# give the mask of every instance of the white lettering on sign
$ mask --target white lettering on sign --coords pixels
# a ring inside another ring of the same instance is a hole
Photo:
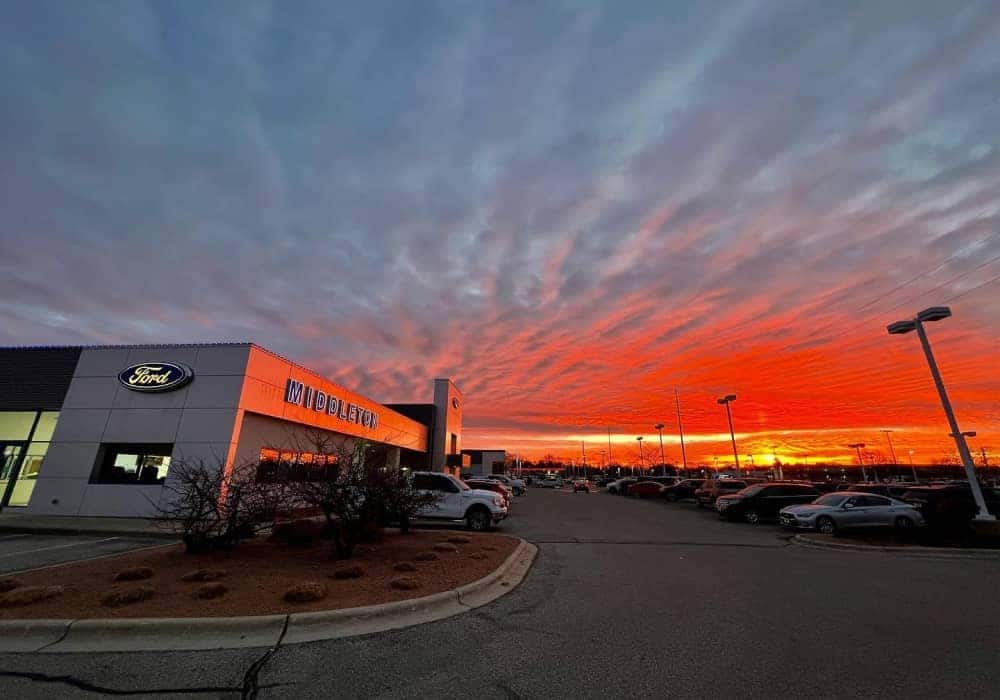
[[[296,380],[289,378],[286,387],[285,402],[301,406],[310,410],[336,417],[340,420],[358,424],[369,429],[375,429],[378,425],[378,413],[352,403],[316,388],[308,386]]]

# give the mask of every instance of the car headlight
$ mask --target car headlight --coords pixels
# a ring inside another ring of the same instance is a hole
[[[502,499],[498,496],[494,496],[493,500],[495,505],[499,507],[500,505],[501,507],[503,503],[503,499]]]
[[[814,517],[816,513],[805,512],[807,513],[793,513],[794,516],[799,519],[808,519]]]

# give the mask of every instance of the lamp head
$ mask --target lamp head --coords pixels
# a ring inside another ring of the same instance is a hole
[[[917,314],[917,320],[920,322],[932,322],[946,319],[952,315],[950,308],[946,306],[937,306],[925,309]]]
[[[659,423],[654,426],[654,429],[658,430],[662,430],[665,426],[663,425],[665,424]]]
[[[902,335],[916,330],[916,322],[911,320],[909,321],[898,321],[887,326],[887,330],[890,335]]]

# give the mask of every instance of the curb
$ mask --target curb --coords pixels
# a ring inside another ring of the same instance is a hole
[[[53,653],[159,651],[194,651],[266,647],[342,638],[413,626],[447,618],[487,604],[516,588],[527,575],[537,554],[538,547],[521,539],[519,545],[497,569],[481,579],[452,590],[412,599],[376,605],[336,610],[272,615],[222,618],[154,618],[63,620],[44,619],[0,620],[0,653]]]
[[[877,553],[887,553],[918,558],[939,559],[968,559],[992,561],[1000,561],[1000,550],[976,548],[958,549],[935,547],[907,546],[885,546],[854,544],[839,542],[831,542],[816,540],[801,534],[797,534],[791,539],[794,544],[815,549]]]

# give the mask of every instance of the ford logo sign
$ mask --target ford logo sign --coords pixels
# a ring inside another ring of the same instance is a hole
[[[192,380],[194,375],[191,368],[183,364],[164,362],[147,362],[129,366],[118,375],[119,382],[128,389],[141,392],[164,392],[179,389]]]

